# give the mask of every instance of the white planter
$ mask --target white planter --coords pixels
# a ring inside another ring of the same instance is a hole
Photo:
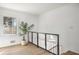
[[[21,45],[23,45],[23,46],[27,44],[27,42],[25,41],[21,41]]]

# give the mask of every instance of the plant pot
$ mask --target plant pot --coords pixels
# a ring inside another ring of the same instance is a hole
[[[21,41],[21,45],[23,45],[23,46],[27,44],[27,42],[25,41]]]

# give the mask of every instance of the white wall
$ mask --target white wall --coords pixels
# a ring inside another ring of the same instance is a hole
[[[2,47],[12,45],[17,44],[21,41],[22,37],[19,37],[18,32],[18,27],[20,22],[23,21],[30,23],[28,24],[31,25],[29,24],[34,24],[35,26],[33,30],[33,31],[37,31],[37,26],[38,22],[37,24],[38,19],[37,21],[38,16],[27,13],[17,11],[11,10],[4,8],[0,8],[0,47]],[[17,34],[13,35],[4,34],[3,31],[3,16],[8,16],[16,18],[17,22]],[[10,41],[15,41],[15,43],[10,43]]]
[[[78,38],[79,32],[79,19],[78,21],[79,17],[79,5],[77,4],[70,4],[66,5],[62,7],[52,10],[41,15],[40,14],[39,21],[38,20],[38,16],[27,13],[25,13],[17,11],[7,9],[3,8],[0,8],[0,47],[11,45],[13,45],[19,43],[21,39],[19,36],[20,35],[9,35],[3,34],[3,26],[2,24],[3,16],[7,16],[14,17],[17,19],[17,24],[18,26],[20,22],[24,20],[25,21],[29,23],[30,24],[35,24],[35,26],[33,30],[33,31],[46,32],[52,33],[56,33],[60,35],[60,45],[62,45],[62,48],[66,50],[70,50],[77,51],[79,52],[79,46],[78,48],[79,42],[79,36]],[[10,43],[10,41],[13,41],[11,40],[15,40],[15,43]]]
[[[70,50],[74,51],[79,52],[79,4],[69,4],[67,5],[66,5],[62,7],[52,10],[41,15],[40,14],[39,21],[39,32],[44,32],[55,33],[60,35],[60,45],[63,47],[61,48],[65,50],[63,52],[66,50]]]

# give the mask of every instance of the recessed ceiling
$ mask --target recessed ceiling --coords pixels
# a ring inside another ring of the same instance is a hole
[[[66,4],[62,3],[0,3],[0,7],[2,7],[15,10],[19,11],[26,12],[34,14],[41,14],[54,9],[62,6]]]

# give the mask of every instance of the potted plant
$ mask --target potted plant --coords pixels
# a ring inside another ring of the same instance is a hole
[[[20,36],[24,37],[23,38],[21,42],[21,45],[26,45],[27,43],[25,37],[25,36],[29,30],[31,30],[34,26],[34,24],[31,24],[29,27],[28,24],[29,23],[25,22],[22,21],[19,27],[20,31]]]

